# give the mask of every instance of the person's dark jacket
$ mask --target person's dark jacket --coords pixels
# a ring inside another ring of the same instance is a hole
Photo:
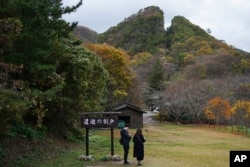
[[[133,138],[134,146],[133,158],[134,157],[138,158],[136,159],[139,160],[143,160],[144,158],[144,145],[145,139],[143,135],[135,134]]]
[[[120,133],[121,135],[122,141],[122,145],[127,146],[129,145],[129,140],[130,142],[131,136],[127,133],[129,132],[125,129],[121,129]]]

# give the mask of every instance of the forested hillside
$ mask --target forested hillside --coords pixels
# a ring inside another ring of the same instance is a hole
[[[86,27],[82,26],[78,26],[74,28],[73,33],[76,36],[84,43],[96,43],[98,38],[98,33]]]
[[[242,125],[249,121],[250,117],[248,117],[249,112],[250,84],[250,54],[227,44],[223,40],[219,40],[212,36],[210,31],[205,31],[182,16],[173,17],[170,27],[167,27],[163,35],[163,12],[157,7],[152,6],[141,10],[136,14],[132,15],[117,25],[100,35],[99,42],[105,42],[117,47],[121,47],[130,54],[131,58],[130,65],[137,75],[133,83],[133,88],[128,95],[126,101],[135,102],[139,105],[142,105],[147,110],[159,109],[160,118],[185,123],[190,123],[207,122],[221,124],[229,123],[231,124],[240,123]],[[148,39],[158,39],[156,43],[150,43]],[[211,109],[212,105],[222,109]],[[220,105],[225,104],[225,109]],[[238,104],[245,104],[241,106]]]
[[[157,50],[157,47],[164,46],[165,42],[164,43],[165,37],[163,12],[159,7],[151,6],[144,9],[142,9],[137,13],[125,19],[116,26],[112,27],[105,32],[99,35],[99,43],[105,42],[116,47],[122,48],[130,54],[134,54],[145,51],[149,52],[153,52]]]

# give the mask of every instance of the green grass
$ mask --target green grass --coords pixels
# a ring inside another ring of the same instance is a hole
[[[145,148],[145,158],[143,162],[143,167],[150,167],[154,166],[161,167],[169,166],[174,167],[178,167],[182,166],[189,167],[229,167],[229,150],[250,150],[250,138],[243,135],[239,135],[227,132],[216,131],[212,129],[181,125],[165,124],[161,124],[159,125],[145,125],[144,129],[148,131],[143,131],[146,139]],[[78,149],[63,153],[55,159],[48,160],[37,166],[41,167],[68,167],[72,166],[76,167],[91,166],[100,166],[113,167],[122,165],[122,161],[118,162],[104,162],[100,160],[105,156],[110,154],[110,130],[91,130],[90,145],[90,154],[95,159],[91,161],[81,161],[77,159],[79,155],[85,154],[85,145],[80,145]],[[115,129],[115,154],[122,156],[123,154],[122,147],[118,144],[119,130]],[[131,141],[129,157],[131,164],[130,166],[137,166],[136,161],[132,156],[133,146]],[[134,133],[136,129],[130,129],[130,132]]]

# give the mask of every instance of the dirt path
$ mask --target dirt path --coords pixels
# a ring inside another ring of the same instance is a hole
[[[148,111],[147,114],[143,114],[143,123],[146,124],[151,124],[160,123],[156,120],[152,118],[156,116],[157,115],[152,112]]]

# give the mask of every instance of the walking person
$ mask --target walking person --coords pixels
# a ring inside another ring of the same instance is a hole
[[[142,165],[141,162],[144,158],[144,142],[146,141],[142,133],[142,131],[139,127],[139,130],[138,128],[134,136],[133,137],[134,146],[133,157],[137,158],[138,164],[138,165]]]
[[[121,129],[120,133],[121,137],[121,142],[123,146],[124,152],[124,164],[129,164],[128,160],[126,159],[128,159],[129,147],[129,143],[132,137],[132,134],[129,134],[128,131],[129,127],[127,126],[125,126],[125,127]]]

